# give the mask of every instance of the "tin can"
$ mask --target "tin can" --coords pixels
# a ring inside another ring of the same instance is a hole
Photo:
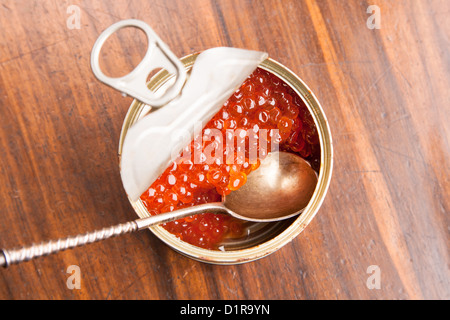
[[[333,156],[331,132],[325,115],[317,99],[303,81],[290,70],[281,64],[269,58],[262,62],[258,67],[273,74],[290,86],[303,101],[311,114],[317,128],[321,152],[318,182],[314,193],[308,205],[299,216],[278,222],[262,223],[248,223],[249,236],[225,241],[221,247],[224,250],[209,250],[194,246],[181,240],[160,226],[150,227],[151,232],[170,247],[180,253],[193,259],[207,263],[226,265],[231,264],[239,264],[256,260],[264,257],[276,251],[297,237],[308,225],[316,215],[326,195],[332,174]],[[148,113],[152,108],[134,99],[124,120],[119,143],[119,163],[122,152],[123,142],[129,128]],[[156,92],[168,85],[173,78],[168,72],[162,70],[150,79],[148,85],[149,89]],[[130,200],[132,206],[139,217],[144,218],[150,215],[141,200],[135,202]],[[191,69],[198,55],[193,54],[180,59],[187,72]]]

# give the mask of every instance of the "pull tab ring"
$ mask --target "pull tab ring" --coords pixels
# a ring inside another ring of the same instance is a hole
[[[91,67],[94,74],[100,81],[140,101],[153,107],[160,107],[172,100],[180,93],[186,79],[186,72],[183,65],[167,46],[147,24],[142,21],[133,19],[128,19],[117,22],[109,27],[101,33],[94,45],[91,54]],[[135,27],[140,29],[145,32],[148,40],[148,47],[145,56],[135,69],[125,76],[116,78],[108,77],[101,71],[99,61],[100,54],[102,47],[107,39],[115,32],[126,27]],[[148,74],[157,68],[161,68],[176,76],[175,82],[162,96],[158,96],[148,88],[146,83]]]

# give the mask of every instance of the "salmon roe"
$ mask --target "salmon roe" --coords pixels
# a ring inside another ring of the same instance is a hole
[[[320,164],[320,148],[318,134],[313,120],[306,106],[298,95],[286,84],[277,77],[259,68],[252,73],[215,116],[203,128],[200,138],[196,137],[182,152],[190,157],[182,155],[140,196],[150,215],[154,215],[204,203],[221,201],[221,197],[239,189],[246,183],[247,175],[258,168],[260,162],[275,146],[281,150],[295,153],[309,161],[314,169],[318,172]],[[204,213],[163,224],[164,228],[182,240],[196,246],[209,249],[217,249],[222,241],[227,237],[236,238],[244,235],[244,221],[222,214]],[[225,142],[233,142],[231,146]]]

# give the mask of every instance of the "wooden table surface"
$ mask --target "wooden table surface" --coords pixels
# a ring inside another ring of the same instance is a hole
[[[276,0],[253,1],[159,0],[88,1],[0,0],[0,247],[9,248],[94,230],[137,218],[123,191],[118,168],[117,150],[122,123],[132,99],[98,82],[90,70],[90,51],[97,37],[106,27],[122,19],[135,18],[148,22],[178,57],[216,46],[230,46],[265,51],[274,59],[286,65],[304,80],[319,99],[328,118],[333,137],[335,155],[333,178],[326,198],[317,216],[303,233],[280,250],[261,260],[241,265],[219,266],[196,262],[173,251],[148,231],[128,235],[0,270],[0,299],[450,299],[449,219],[450,199],[449,125],[450,81],[450,6],[447,0],[350,1]],[[112,75],[124,74],[139,62],[146,47],[145,38],[135,32],[124,30],[105,47],[104,65]],[[67,285],[70,265],[80,266],[81,288],[70,290]],[[370,9],[369,5],[378,5],[380,16]]]

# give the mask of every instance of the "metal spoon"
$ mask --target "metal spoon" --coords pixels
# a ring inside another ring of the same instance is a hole
[[[313,195],[317,182],[317,174],[306,161],[296,155],[285,152],[275,152],[269,154],[261,163],[258,169],[250,174],[245,185],[224,198],[222,202],[204,204],[132,221],[96,231],[84,234],[12,250],[2,250],[0,256],[0,266],[7,266],[71,248],[95,242],[115,236],[144,229],[154,225],[176,220],[184,217],[207,212],[220,213],[226,213],[240,219],[260,222],[277,221],[297,215],[302,212]]]

